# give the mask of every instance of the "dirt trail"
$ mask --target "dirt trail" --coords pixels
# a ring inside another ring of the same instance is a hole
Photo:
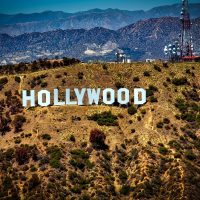
[[[153,130],[153,115],[151,111],[151,109],[149,106],[148,110],[147,115],[146,113],[147,121],[144,126],[145,126],[146,129]]]
[[[19,85],[19,89],[18,90],[19,94],[21,94],[23,82],[24,76],[22,75],[20,76],[19,76],[21,80]]]

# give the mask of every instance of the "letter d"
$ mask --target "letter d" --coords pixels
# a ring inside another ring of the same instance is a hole
[[[141,88],[138,88],[134,89],[134,104],[136,105],[140,105],[145,104],[147,99],[146,94],[146,90]],[[142,98],[139,98],[139,94],[140,96]]]

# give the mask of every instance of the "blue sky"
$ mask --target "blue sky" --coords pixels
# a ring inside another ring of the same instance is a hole
[[[99,8],[103,9],[110,8],[115,8],[129,10],[147,10],[153,7],[163,5],[168,5],[181,2],[181,0],[0,0],[0,13],[26,13],[39,12],[49,10],[57,11],[74,12],[87,10],[95,8]],[[190,0],[191,3],[200,3],[200,0]]]

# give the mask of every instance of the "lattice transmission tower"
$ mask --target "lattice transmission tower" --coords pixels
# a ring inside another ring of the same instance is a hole
[[[181,19],[182,26],[181,39],[181,58],[188,57],[193,57],[193,46],[191,30],[191,26],[192,24],[190,18],[189,8],[189,4],[188,0],[182,0],[182,4]]]

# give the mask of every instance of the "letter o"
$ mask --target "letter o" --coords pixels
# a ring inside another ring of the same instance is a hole
[[[41,106],[49,106],[50,104],[50,92],[46,90],[40,90],[42,91],[38,92],[38,104]],[[45,95],[46,100],[44,103],[43,100],[43,95]]]
[[[113,89],[109,88],[107,90],[106,88],[103,92],[103,103],[109,105],[113,104],[115,101],[115,91]],[[110,100],[108,100],[108,95],[110,92]]]
[[[129,102],[130,96],[129,90],[125,88],[122,88],[118,90],[118,103],[122,105],[125,104],[127,104]],[[122,97],[122,93],[126,94],[125,95],[125,99],[123,101]]]

